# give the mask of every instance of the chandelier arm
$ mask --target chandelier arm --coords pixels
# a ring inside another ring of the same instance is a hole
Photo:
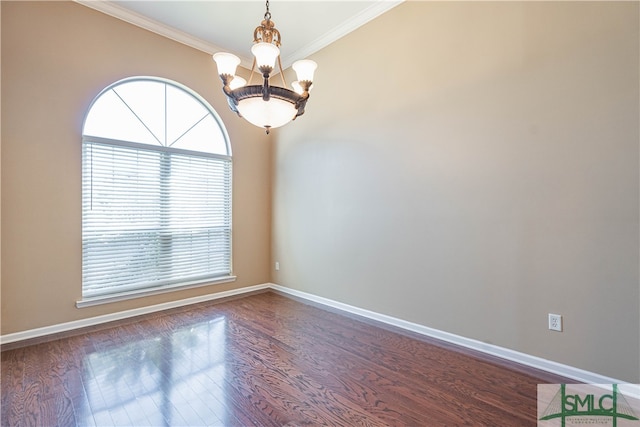
[[[293,120],[299,116],[303,115],[304,114],[307,101],[309,97],[309,95],[308,91],[305,91],[303,95],[301,95],[298,99],[295,104],[295,108],[297,109],[297,113]]]
[[[238,106],[238,101],[236,97],[234,96],[233,91],[230,87],[228,83],[228,82],[225,81],[225,83],[223,87],[223,92],[226,96],[228,104],[230,109],[241,117],[242,117],[238,109],[237,104]]]
[[[277,58],[278,64],[283,85],[286,89],[287,85],[287,84],[285,80],[283,69],[281,61],[280,54]]]
[[[256,65],[256,59],[254,56],[252,66],[248,82],[247,81],[247,85],[251,85],[252,80]]]

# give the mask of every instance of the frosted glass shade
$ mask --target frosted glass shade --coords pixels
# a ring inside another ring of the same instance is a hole
[[[239,76],[234,76],[234,78],[233,79],[229,85],[232,90],[237,88],[245,86],[247,82],[245,79]]]
[[[251,49],[252,54],[255,56],[258,68],[265,66],[269,67],[273,69],[275,66],[275,62],[280,53],[279,48],[273,44],[269,43],[261,42],[253,45]]]
[[[236,69],[240,63],[240,59],[236,56],[230,53],[223,52],[219,52],[213,55],[213,59],[216,63],[219,75],[227,74],[232,76],[235,75]]]
[[[292,87],[295,92],[300,95],[302,95],[304,91],[304,90],[298,81],[293,81],[292,83]]]
[[[276,128],[284,125],[293,120],[297,113],[297,110],[292,103],[272,97],[268,102],[259,97],[240,100],[237,107],[241,116],[254,125],[259,127]]]
[[[313,82],[314,73],[317,67],[317,63],[311,60],[300,60],[293,63],[292,67],[296,73],[298,81],[308,81]]]

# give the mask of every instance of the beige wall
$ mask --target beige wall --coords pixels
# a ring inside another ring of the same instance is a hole
[[[2,334],[270,281],[464,336],[630,381],[640,382],[640,350],[638,104],[638,3],[512,3],[412,2],[403,4],[315,55],[320,67],[306,114],[291,125],[273,132],[269,143],[261,130],[245,123],[228,110],[210,56],[76,4],[53,2],[1,2],[2,58],[1,259]],[[108,84],[132,75],[154,75],[184,83],[208,100],[226,123],[234,153],[234,267],[238,282],[76,310],[81,293],[80,131],[84,112],[95,95]],[[546,330],[547,312],[564,314],[565,332],[555,333]],[[282,270],[269,273],[276,259]],[[273,222],[270,213],[273,169]],[[269,149],[277,136],[276,153]]]
[[[153,304],[268,282],[270,278],[271,147],[263,132],[238,118],[228,109],[212,59],[208,55],[75,3],[67,2],[3,2],[2,6],[2,189],[2,290],[2,335],[6,334]],[[93,98],[106,86],[122,78],[138,75],[156,76],[171,79],[189,87],[204,97],[222,117],[230,136],[234,157],[233,256],[235,283],[206,287],[77,310],[75,303],[81,296],[81,130],[84,114]]]
[[[320,65],[305,117],[281,130],[274,157],[273,261],[280,261],[280,271],[273,273],[273,282],[331,299],[627,381],[640,382],[639,187],[638,2],[406,2],[313,56]],[[562,333],[547,331],[547,313],[563,314],[565,329]]]

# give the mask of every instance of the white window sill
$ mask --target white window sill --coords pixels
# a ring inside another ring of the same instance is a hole
[[[194,282],[151,288],[141,289],[93,297],[88,298],[84,298],[76,302],[76,308],[82,308],[127,300],[170,292],[189,289],[217,284],[232,282],[236,280],[236,276],[224,276],[215,279],[211,279],[204,281]]]

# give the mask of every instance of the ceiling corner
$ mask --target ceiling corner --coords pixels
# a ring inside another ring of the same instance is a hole
[[[74,2],[106,14],[139,27],[186,45],[206,53],[212,54],[223,49],[216,45],[164,24],[116,4],[108,0],[73,0]]]
[[[369,7],[333,28],[311,42],[282,59],[284,69],[290,67],[295,60],[307,57],[336,41],[381,15],[404,2],[406,0],[377,0]]]

